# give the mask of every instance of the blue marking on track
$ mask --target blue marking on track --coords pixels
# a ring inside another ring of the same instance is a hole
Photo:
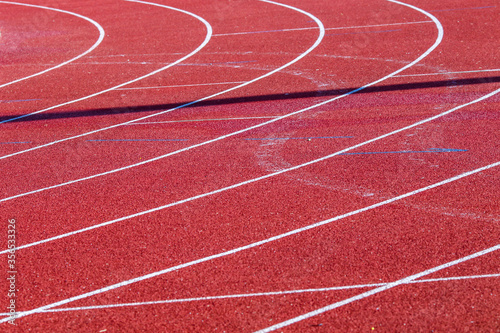
[[[243,140],[300,140],[319,139],[330,139],[349,138],[353,138],[353,136],[333,136],[329,137],[298,137],[278,138],[247,138]]]
[[[0,103],[13,103],[20,102],[37,101],[41,99],[25,99],[23,100],[0,100]]]
[[[163,142],[182,141],[189,141],[186,139],[110,139],[106,140],[103,139],[99,140],[88,140],[86,141],[93,142]]]
[[[457,152],[466,152],[469,150],[457,149],[435,148],[430,148],[429,150],[421,151],[398,151],[376,152],[370,152],[348,153],[343,153],[338,155],[363,155],[382,154],[400,154],[421,153],[436,153]]]
[[[28,144],[32,142],[30,142],[0,142],[0,144]]]

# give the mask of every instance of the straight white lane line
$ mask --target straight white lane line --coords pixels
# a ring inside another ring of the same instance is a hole
[[[89,22],[95,26],[99,32],[99,37],[97,41],[87,50],[81,54],[65,62],[61,63],[57,65],[34,74],[9,82],[0,85],[0,89],[10,85],[32,78],[62,67],[88,54],[94,50],[104,40],[105,32],[101,25],[89,18],[79,14],[64,10],[49,7],[27,4],[15,2],[5,1],[0,1],[0,3],[15,5],[37,8],[68,14],[85,20]]]
[[[325,30],[321,21],[311,14],[300,9],[268,0],[257,0],[259,1],[273,4],[297,11],[309,17],[315,21],[319,29],[319,35],[315,43],[306,51],[290,62],[276,69],[256,78],[236,86],[215,94],[190,102],[174,108],[146,116],[122,123],[110,126],[78,135],[55,141],[42,145],[21,151],[6,155],[0,157],[0,160],[53,145],[63,142],[86,136],[100,132],[147,119],[199,103],[238,89],[251,84],[274,74],[288,67],[302,59],[316,48],[321,42],[325,34]],[[211,28],[208,24],[209,33],[206,38],[210,39],[212,32]],[[110,89],[111,90],[119,88],[132,82],[129,82]],[[172,64],[173,65],[183,60],[195,53],[193,53]],[[135,0],[124,0],[127,1],[139,2],[144,3],[143,1]],[[144,76],[135,80],[134,82],[144,78]],[[197,52],[202,46],[201,46],[195,51]],[[147,75],[149,76],[156,72],[154,72]],[[157,5],[157,6],[166,7],[166,6]],[[205,46],[205,42],[201,45]],[[87,96],[85,99],[91,97]]]
[[[345,218],[349,217],[384,206],[415,195],[447,184],[478,173],[482,172],[500,165],[500,161],[495,163],[473,170],[433,184],[363,208],[353,211],[297,229],[256,242],[224,252],[202,258],[138,277],[118,283],[86,293],[72,297],[27,311],[17,314],[17,318],[26,316],[41,312],[73,302],[79,300],[87,298],[113,290],[129,285],[147,280],[168,273],[199,264],[228,256],[273,242],[317,228]],[[450,266],[450,264],[439,266],[444,268],[427,270],[425,274],[420,273],[404,279],[393,282],[369,292],[358,295],[357,298],[351,298],[347,303],[369,296],[373,294],[416,279]],[[482,255],[497,250],[500,246],[500,245],[478,253]],[[465,258],[469,258],[460,262],[471,259],[480,255],[476,254]],[[9,317],[0,320],[1,323],[8,321]],[[458,261],[454,261],[452,265],[459,263]],[[287,323],[285,326],[292,324],[293,322]],[[329,311],[321,309],[317,311]]]
[[[128,307],[137,307],[151,305],[156,305],[176,303],[181,303],[229,299],[276,296],[310,293],[319,293],[356,289],[373,288],[387,285],[389,283],[377,283],[373,284],[354,285],[320,288],[309,289],[291,290],[257,293],[237,294],[214,296],[208,296],[178,299],[171,299],[145,302],[125,303],[110,304],[94,306],[87,306],[68,308],[61,308],[42,311],[39,313],[42,313],[76,311],[81,311]],[[409,281],[407,284],[459,281],[476,279],[495,278],[500,277],[500,274],[484,274],[486,275],[463,276],[443,278],[415,280]],[[0,316],[9,316],[9,313],[0,313]]]
[[[401,285],[411,283],[412,281],[422,277],[450,267],[487,254],[496,251],[500,249],[500,244],[476,253],[444,264],[410,276],[360,294],[344,300],[302,315],[264,329],[257,331],[257,333],[262,333],[271,332],[287,326],[289,326],[298,322],[321,314],[343,306],[363,299],[387,290]]]
[[[390,23],[373,25],[353,26],[326,28],[325,31],[334,30],[357,29],[361,28],[382,27],[391,26],[408,25],[415,24],[430,23],[434,23],[431,21],[418,21],[414,22]],[[313,27],[306,27],[304,28],[293,28],[289,29],[269,30],[265,31],[245,32],[230,33],[222,34],[214,34],[214,37],[223,36],[244,35],[251,34],[266,33],[275,32],[279,32],[298,31],[316,29]]]
[[[207,30],[206,36],[203,42],[193,51],[187,55],[168,65],[142,76],[118,85],[87,96],[63,103],[24,115],[1,121],[0,124],[10,122],[58,108],[89,99],[131,84],[156,74],[174,66],[189,58],[197,53],[208,43],[212,36],[212,28],[206,20],[195,14],[179,9],[172,7],[144,1],[134,0],[124,0],[129,2],[133,2],[156,6],[176,11],[186,14],[195,18],[203,23]],[[105,129],[94,131],[82,135],[55,141],[54,142],[18,152],[0,157],[0,159],[6,158],[30,151],[31,151],[57,143],[69,140],[74,138],[104,130]],[[106,129],[117,127],[118,125],[107,127]]]

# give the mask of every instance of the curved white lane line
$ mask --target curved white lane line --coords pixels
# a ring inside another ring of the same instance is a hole
[[[344,97],[348,96],[389,78],[411,67],[420,61],[433,51],[441,43],[443,36],[443,28],[440,22],[432,15],[414,6],[408,5],[392,0],[387,0],[389,1],[404,5],[417,10],[423,13],[432,19],[438,30],[438,35],[433,45],[425,52],[415,60],[396,71],[380,79],[342,95],[333,98],[301,110],[282,116],[277,117],[265,122],[210,140],[194,145],[163,155],[131,165],[106,172],[51,186],[1,199],[0,203],[21,197],[72,184],[122,171],[149,163],[170,156],[205,145],[261,127],[280,120],[318,107]],[[219,189],[155,208],[106,222],[82,229],[18,247],[20,249],[33,246],[63,238],[105,226],[164,209],[232,189],[301,168],[312,164],[317,163],[357,148],[382,139],[408,129],[436,119],[466,106],[479,102],[497,93],[493,92],[474,101],[470,102],[414,124],[353,146],[347,148],[337,152],[309,162],[273,173]],[[324,33],[324,27],[323,32],[313,46],[319,44],[321,38]],[[315,17],[310,14],[306,13],[309,17]],[[323,27],[320,21],[320,27]],[[139,121],[137,119],[131,122]],[[6,251],[0,251],[1,254]],[[271,2],[265,0],[260,1]]]
[[[23,317],[29,315],[45,310],[60,306],[78,300],[86,298],[131,284],[152,278],[173,271],[222,257],[230,255],[293,235],[330,223],[337,220],[361,213],[416,194],[448,183],[490,168],[495,166],[499,163],[490,165],[449,179],[394,198],[389,200],[320,222],[254,243],[228,251],[196,260],[136,278],[125,281],[106,287],[37,308],[23,313],[18,316]],[[70,236],[90,230],[108,225],[169,207],[178,204],[255,182],[264,179],[330,158],[348,150],[355,149],[352,147],[342,151],[308,163],[278,172],[244,182],[215,191],[171,204],[135,214],[69,233],[19,247],[16,250],[29,247],[48,242]],[[422,59],[438,46],[442,39],[443,35],[443,29],[441,23],[432,15],[416,7],[393,0],[387,0],[389,1],[413,8],[431,18],[437,26],[439,32],[435,43],[421,56],[411,64],[416,63]],[[367,144],[412,127],[417,126],[418,122],[415,124],[357,145],[355,147]],[[454,110],[464,107],[466,105],[462,105],[440,115],[429,118],[418,123],[423,123],[430,121]],[[401,69],[385,77],[386,78],[390,77],[410,67],[411,63]],[[382,79],[344,95],[346,96],[383,80]],[[467,105],[473,104],[488,97],[484,97],[469,103]],[[0,323],[7,321],[10,318],[0,319]],[[5,254],[9,250],[0,252]],[[339,98],[334,98],[328,101],[335,100]],[[260,0],[262,1],[271,2],[266,0]],[[321,106],[326,103],[320,103]]]
[[[256,82],[290,66],[303,58],[315,49],[321,42],[325,34],[325,30],[324,26],[320,20],[311,14],[297,8],[267,0],[258,0],[274,4],[295,10],[306,15],[312,19],[317,23],[319,30],[319,36],[313,45],[303,53],[291,61],[276,69],[254,79],[243,83],[223,91],[195,101],[184,104],[175,108],[164,111],[123,123],[104,128],[61,140],[1,157],[0,159],[5,158],[51,145],[57,143],[85,136],[116,127],[134,123],[155,116],[189,106],[218,96]],[[3,202],[24,196],[72,184],[122,171],[149,163],[176,154],[224,139],[228,137],[233,136],[258,127],[267,125],[270,122],[266,122],[259,125],[255,126],[210,140],[163,155],[137,163],[105,172],[55,185],[32,191],[1,199],[0,202]],[[136,0],[127,0],[130,1],[138,1]],[[281,116],[279,119],[285,118]]]
[[[39,189],[0,199],[0,203],[33,194],[81,182],[99,177],[108,175],[143,165],[174,155],[199,147],[213,143],[257,128],[262,127],[285,118],[317,108],[323,105],[358,92],[394,76],[418,63],[434,50],[441,43],[443,36],[443,28],[439,21],[429,13],[429,16],[437,27],[438,31],[438,36],[434,44],[424,53],[412,62],[392,73],[380,79],[342,95],[333,98],[307,108],[281,116],[277,117],[265,122],[206,141],[187,147],[153,158],[130,165],[105,172],[54,185]],[[276,71],[291,65],[291,62],[276,70],[258,78],[227,90],[191,103],[186,104],[170,110],[173,110],[202,101],[243,86],[269,75]],[[308,51],[292,61],[292,63],[303,57],[319,44],[324,34],[324,27],[320,21],[309,13],[303,12],[305,14],[316,20],[320,28],[320,35],[317,41]],[[131,121],[126,123],[132,123],[152,116],[149,116]],[[413,8],[427,15],[426,12],[422,11],[415,7],[411,6],[408,7]],[[358,147],[358,145],[347,150],[350,150]],[[265,0],[261,0],[267,2],[273,2]],[[364,144],[372,142],[370,141]]]
[[[23,245],[16,248],[18,250],[38,245],[67,237],[127,220],[178,205],[230,190],[269,178],[326,160],[357,148],[385,138],[444,116],[457,110],[479,102],[496,94],[500,89],[499,89],[475,100],[461,105],[434,116],[366,141],[344,149],[335,153],[292,167],[222,188],[158,207],[102,223],[28,244]],[[149,160],[132,165],[137,166],[171,155],[232,136],[247,131],[247,130],[257,128],[292,115],[309,110],[354,93],[372,85],[376,83],[371,83],[342,95],[287,115],[276,118],[252,127],[192,146]],[[432,15],[417,9],[433,19],[438,29],[439,33],[435,43],[421,56],[411,63],[375,82],[379,82],[396,74],[412,66],[422,59],[438,46],[442,39],[443,33],[443,29],[441,23]],[[30,194],[36,193],[81,181],[116,172],[130,168],[130,166],[108,172],[53,186],[21,194],[0,200],[2,202]],[[6,253],[9,250],[3,250],[0,254]],[[412,6],[403,4],[412,8],[417,8]],[[393,0],[388,1],[399,3]]]
[[[274,74],[288,67],[302,59],[316,48],[321,42],[325,34],[325,28],[321,21],[309,13],[294,7],[267,0],[258,0],[260,1],[270,3],[297,11],[309,17],[315,21],[318,26],[320,31],[319,36],[315,43],[306,51],[290,62],[276,69],[256,78],[236,86],[215,94],[193,101],[171,109],[163,111],[139,118],[133,120],[92,131],[78,135],[59,140],[35,147],[0,157],[0,160],[49,146],[74,139],[86,136],[121,126],[126,125],[170,112],[202,102],[251,84]],[[49,110],[70,103],[65,103],[54,107],[39,111],[37,113]],[[128,83],[117,86],[106,91],[113,90],[133,82],[128,82]],[[136,0],[124,0],[143,3],[147,2]],[[8,122],[19,118],[19,117],[8,120]],[[143,78],[143,77],[133,81],[134,82]],[[89,96],[83,99],[91,98]],[[80,100],[69,102],[72,103]]]
[[[37,308],[23,313],[18,316],[22,317],[73,302],[77,300],[83,299],[128,285],[152,278],[177,270],[215,259],[227,256],[285,238],[344,218],[359,214],[415,195],[430,190],[495,167],[500,166],[500,161],[483,167],[467,172],[461,174],[445,180],[387,200],[323,221],[257,242],[228,251],[196,260],[176,266],[122,282],[106,287]],[[491,248],[461,259],[439,266],[438,267],[389,284],[387,286],[375,289],[376,292],[370,292],[361,294],[367,296],[393,287],[403,283],[451,266],[464,261],[498,250],[500,245]],[[361,144],[362,145],[384,138],[388,136],[429,121],[433,120],[456,110],[483,100],[492,96],[500,91],[499,89],[478,99],[450,110],[444,113],[427,119],[406,127],[381,136]],[[416,9],[421,12],[436,20],[436,24],[441,27],[441,32],[437,38],[442,37],[442,26],[432,15],[422,10],[410,5],[393,0],[388,1],[404,5]],[[8,321],[10,318],[0,319],[0,323]],[[259,179],[270,178],[269,174]],[[286,171],[282,171],[274,174],[280,174]],[[311,164],[311,162],[302,165],[302,166]],[[295,169],[299,167],[287,169],[290,170]],[[329,156],[339,155],[336,153]],[[257,180],[252,180],[248,182],[253,182]],[[355,296],[352,301],[357,299]]]
[[[399,280],[371,290],[344,300],[302,315],[264,329],[258,331],[255,333],[264,333],[271,332],[284,327],[289,326],[300,321],[313,317],[351,303],[368,297],[398,286],[411,283],[415,280],[422,277],[470,260],[477,258],[495,251],[500,250],[500,244],[489,248],[447,263],[435,267]]]
[[[42,240],[17,247],[15,250],[20,250],[26,248],[35,246],[60,239],[68,237],[99,228],[148,214],[168,208],[213,195],[266,179],[292,171],[320,162],[324,161],[365,145],[378,141],[393,135],[435,120],[465,107],[478,103],[499,93],[500,93],[500,88],[490,93],[470,102],[466,103],[434,116],[377,137],[363,142],[326,156],[298,165],[259,177],[222,188],[168,204],[130,215],[78,230],[56,236]],[[2,250],[0,254],[8,253],[10,250]],[[490,167],[495,167],[499,164],[497,163]]]
[[[97,41],[87,50],[83,53],[67,61],[37,73],[3,84],[0,84],[0,88],[2,88],[25,80],[44,74],[48,72],[64,66],[86,55],[94,50],[103,40],[105,36],[105,32],[101,25],[89,18],[79,14],[64,10],[48,7],[36,5],[20,3],[16,2],[4,1],[0,1],[1,3],[31,7],[49,10],[63,13],[67,14],[72,15],[85,20],[91,23],[98,29],[99,33],[99,37]]]
[[[118,85],[87,96],[63,103],[24,115],[1,121],[0,124],[10,122],[47,111],[95,97],[105,93],[109,92],[138,81],[156,74],[178,64],[199,52],[206,45],[207,45],[212,36],[213,31],[211,25],[203,18],[193,13],[187,11],[172,7],[144,1],[134,0],[125,0],[125,1],[141,3],[165,8],[183,13],[193,17],[199,20],[206,26],[207,32],[205,39],[194,51],[170,64],[147,74],[137,78]],[[66,141],[81,136],[76,136],[66,139],[57,141],[22,151],[0,157],[2,159],[51,145],[60,142]],[[83,134],[86,135],[104,130],[103,129]],[[116,127],[116,125],[105,129]]]

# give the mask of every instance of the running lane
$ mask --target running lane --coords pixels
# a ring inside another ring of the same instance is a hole
[[[318,228],[228,256],[195,265],[66,305],[66,307],[137,303],[133,306],[43,313],[17,320],[21,326],[79,330],[93,329],[195,331],[261,329],[358,294],[375,285],[394,281],[495,245],[498,238],[498,206],[495,194],[499,181],[497,169],[491,169],[408,198]],[[373,204],[498,161],[496,146],[480,144],[487,139],[498,143],[497,95],[458,110],[452,114],[301,169],[76,236],[19,251],[29,301],[23,311],[245,245]],[[453,41],[445,38],[443,46],[399,77],[379,84],[368,92],[352,96],[237,137],[106,178],[19,199],[4,204],[5,213],[23,222],[18,241],[26,243],[196,195],[322,157],[467,103],[498,88],[494,75],[457,77],[446,73],[447,80],[408,75],[475,70],[466,51],[457,59]],[[315,14],[328,27],[372,25],[377,27],[332,32],[310,57],[258,86],[235,92],[236,101],[188,109],[161,117],[156,124],[127,126],[95,141],[88,154],[107,148],[110,162],[101,157],[98,164],[115,162],[132,149],[155,156],[167,141],[124,141],[128,139],[149,139],[144,135],[179,134],[179,139],[200,140],[243,127],[263,119],[197,121],[204,119],[271,117],[310,106],[346,89],[374,81],[414,60],[434,42],[437,34],[434,23],[418,23],[386,28],[377,25],[427,20],[425,15],[391,3],[375,1],[351,7],[321,1],[314,4],[289,3]],[[425,283],[397,288],[289,327],[290,331],[302,331],[310,328],[379,329],[398,330],[406,326],[449,329],[456,327],[492,328],[491,316],[498,310],[493,298],[497,290],[494,277],[463,280],[470,276],[497,273],[498,254],[493,253],[428,277],[465,277],[461,280]],[[452,37],[467,34],[469,23],[457,26],[452,1],[419,7],[432,10]],[[266,41],[262,35],[253,45],[248,35],[230,35],[227,29],[220,38],[241,38],[235,44],[254,47]],[[217,66],[244,73],[262,70],[263,66],[228,63]],[[275,9],[270,27],[255,27],[262,31],[279,30],[276,17],[290,17],[289,11]],[[281,31],[310,43],[317,31]],[[437,307],[453,315],[446,318],[434,317],[423,323],[424,314]],[[497,10],[490,8],[481,13],[485,26],[499,15]],[[17,186],[34,188],[44,181],[29,173],[34,184]],[[480,311],[451,310],[464,307],[463,299]],[[251,93],[270,99],[237,100]],[[142,303],[177,299],[176,303],[146,304]],[[192,62],[190,66],[208,68],[207,62]],[[224,296],[219,299],[192,299],[209,296]],[[222,4],[215,9],[234,13]],[[278,51],[262,50],[269,58]],[[281,54],[297,54],[297,50],[284,50]],[[318,288],[344,287],[337,291]],[[287,99],[283,93],[298,93]],[[284,96],[270,100],[273,93]],[[21,214],[19,207],[31,207]],[[208,48],[206,54],[218,53]]]

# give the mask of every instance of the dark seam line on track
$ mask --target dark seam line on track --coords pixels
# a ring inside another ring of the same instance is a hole
[[[112,115],[155,111],[173,108],[186,104],[180,101],[179,103],[148,105],[139,105],[135,106],[111,108],[91,109],[80,111],[70,111],[47,113],[43,113],[31,115],[28,119],[24,118],[13,120],[10,122],[22,122],[59,119],[96,116]],[[293,99],[323,97],[342,95],[354,90],[361,89],[360,88],[348,88],[289,93],[285,94],[272,94],[256,96],[239,97],[201,101],[188,107],[197,107],[236,104],[255,102],[287,100]],[[398,91],[456,86],[486,84],[500,82],[500,76],[495,76],[491,77],[482,77],[463,79],[448,80],[428,81],[412,83],[394,84],[368,87],[362,90],[357,91],[356,94],[379,93],[379,92]],[[5,115],[0,117],[0,121],[11,119],[19,115]]]

